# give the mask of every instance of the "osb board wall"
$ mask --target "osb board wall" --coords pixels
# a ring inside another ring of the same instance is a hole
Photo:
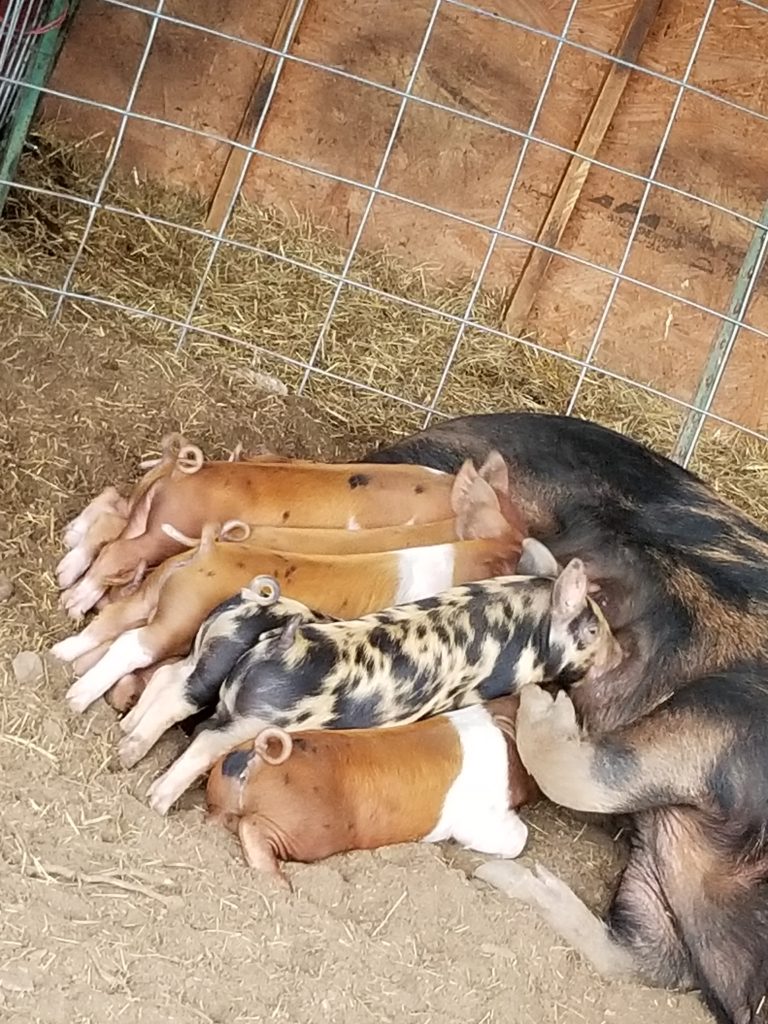
[[[413,93],[515,129],[527,128],[556,44],[549,39],[443,3]],[[288,61],[260,143],[265,152],[372,185],[395,118],[399,97]],[[516,136],[422,105],[409,105],[381,187],[490,227],[495,224],[522,144]],[[720,311],[725,309],[754,227],[746,221],[654,187],[625,273]],[[264,58],[259,50],[166,23],[160,25],[134,110],[232,138]],[[689,92],[683,97],[658,175],[662,181],[756,219],[768,192],[768,122]],[[691,307],[622,281],[602,333],[596,363],[690,401],[720,320]],[[428,0],[310,0],[292,52],[300,56],[340,67],[378,83],[404,88],[433,5]],[[95,0],[84,0],[51,82],[53,88],[120,106],[125,102],[147,32],[144,16]],[[489,231],[379,196],[363,236],[362,247],[385,246],[438,277],[464,277],[476,273],[487,251]],[[689,82],[768,115],[763,56],[768,52],[768,15],[732,0],[722,0],[716,6]],[[544,345],[579,356],[585,355],[613,282],[607,274],[559,256],[553,260],[531,315],[529,327]],[[563,250],[610,269],[619,267],[644,185],[619,172],[593,168],[561,244]],[[326,223],[347,242],[355,234],[368,192],[259,156],[253,162],[244,190],[247,198]],[[121,166],[211,196],[226,158],[227,147],[180,131],[132,121],[119,156]],[[647,175],[676,98],[676,86],[641,73],[634,73],[598,157],[620,169]],[[567,46],[562,51],[535,132],[540,139],[572,148],[607,67],[605,60]],[[715,404],[715,411],[752,427],[768,429],[768,350],[761,336],[742,330]],[[528,151],[503,229],[524,238],[536,236],[568,157],[536,141]],[[667,75],[682,76],[705,9],[705,0],[665,0],[639,60],[643,66]],[[175,0],[165,11],[252,41],[270,42],[283,0],[229,0],[213,6],[198,0]],[[632,0],[581,1],[571,25],[569,38],[602,50],[614,50],[628,15]],[[569,0],[482,0],[486,9],[554,33],[563,28]],[[101,131],[106,142],[114,133],[119,119],[98,109],[47,98],[41,116],[69,119],[60,129],[78,138]],[[529,248],[522,242],[501,238],[488,268],[489,285],[513,286]],[[747,323],[768,331],[768,286],[763,273],[748,311]]]

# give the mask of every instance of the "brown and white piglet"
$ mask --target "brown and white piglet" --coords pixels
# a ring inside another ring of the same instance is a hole
[[[314,862],[342,852],[416,841],[435,842],[451,839],[475,851],[516,858],[526,846],[528,830],[514,809],[536,799],[540,792],[518,757],[513,734],[518,697],[510,696],[397,727],[350,730],[315,730],[288,734],[272,728],[215,763],[206,786],[209,815],[239,835],[247,862],[287,885],[278,861]]]
[[[178,534],[198,538],[205,523],[238,520],[255,525],[354,530],[427,523],[450,517],[453,476],[426,467],[378,465],[370,469],[363,464],[325,464],[303,461],[205,462],[199,449],[186,443],[181,446],[163,441],[164,456],[136,486],[129,500],[129,516],[121,535],[104,546],[76,583],[62,592],[61,603],[71,618],[78,618],[94,607],[110,587],[132,580],[139,564],[152,568],[183,549],[184,544],[163,529],[163,524],[172,524]]]

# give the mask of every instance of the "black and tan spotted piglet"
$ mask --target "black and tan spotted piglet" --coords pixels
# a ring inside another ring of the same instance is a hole
[[[331,617],[316,612],[300,602],[283,596],[274,577],[262,575],[253,578],[248,585],[213,609],[200,626],[191,651],[184,659],[162,666],[155,671],[134,707],[119,722],[125,735],[119,746],[120,759],[125,767],[132,767],[143,757],[169,727],[192,716],[209,716],[216,708],[221,684],[233,670],[242,656],[252,650],[261,636],[281,629],[289,622],[330,622]]]
[[[574,558],[555,579],[545,576],[508,576],[452,588],[440,595],[345,622],[307,623],[296,617],[283,628],[262,637],[238,662],[222,685],[216,714],[202,725],[189,747],[149,789],[150,805],[162,815],[220,757],[266,730],[354,729],[407,723],[516,692],[524,685],[543,682],[569,685],[616,667],[622,654],[600,609],[588,596],[588,582],[583,563]],[[548,557],[547,566],[554,573],[558,567],[547,550],[533,542]]]

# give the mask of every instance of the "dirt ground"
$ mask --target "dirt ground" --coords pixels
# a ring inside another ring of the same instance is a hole
[[[93,330],[7,320],[0,338],[0,570],[14,579],[14,593],[0,608],[0,1020],[11,1024],[199,1024],[236,1024],[272,1020],[310,1024],[382,1022],[497,1024],[694,1024],[708,1019],[695,998],[602,981],[526,909],[522,909],[467,877],[480,858],[449,846],[401,846],[288,869],[296,891],[287,895],[245,868],[234,837],[202,822],[201,789],[195,789],[164,821],[145,806],[144,791],[181,745],[182,734],[170,736],[132,772],[115,764],[116,716],[106,704],[75,718],[62,703],[67,673],[48,664],[43,678],[21,686],[11,676],[10,661],[20,649],[44,650],[72,629],[57,607],[52,570],[61,552],[60,527],[104,485],[136,479],[138,460],[154,450],[162,433],[179,428],[213,456],[236,445],[265,443],[289,454],[332,457],[359,453],[379,436],[375,422],[352,432],[348,425],[295,400],[263,395],[248,365],[184,356]],[[533,828],[525,860],[538,859],[565,877],[595,908],[604,905],[622,853],[612,839],[552,808],[538,807],[525,815]]]

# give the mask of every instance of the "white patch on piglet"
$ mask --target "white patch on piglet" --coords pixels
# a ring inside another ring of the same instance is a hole
[[[58,660],[66,662],[73,662],[85,654],[91,651],[96,646],[87,634],[87,628],[64,639],[53,645],[50,651],[51,655]]]
[[[356,531],[360,530],[360,526],[355,516],[353,515],[348,518],[347,524],[347,530],[352,531]]]
[[[85,711],[90,705],[114,685],[122,676],[151,664],[155,659],[154,653],[148,650],[141,641],[141,629],[135,629],[127,632],[114,641],[108,650],[98,662],[74,683],[66,693],[65,698],[71,709],[78,713]]]
[[[455,553],[453,544],[443,544],[405,549],[397,553],[398,563],[398,586],[392,604],[410,603],[437,594],[453,585]]]
[[[483,853],[512,858],[519,856],[527,843],[528,829],[518,815],[509,809],[509,789],[507,741],[485,707],[478,705],[451,712],[447,715],[458,734],[462,752],[462,766],[446,797],[437,826],[421,841],[436,842],[453,839],[465,847]]]

